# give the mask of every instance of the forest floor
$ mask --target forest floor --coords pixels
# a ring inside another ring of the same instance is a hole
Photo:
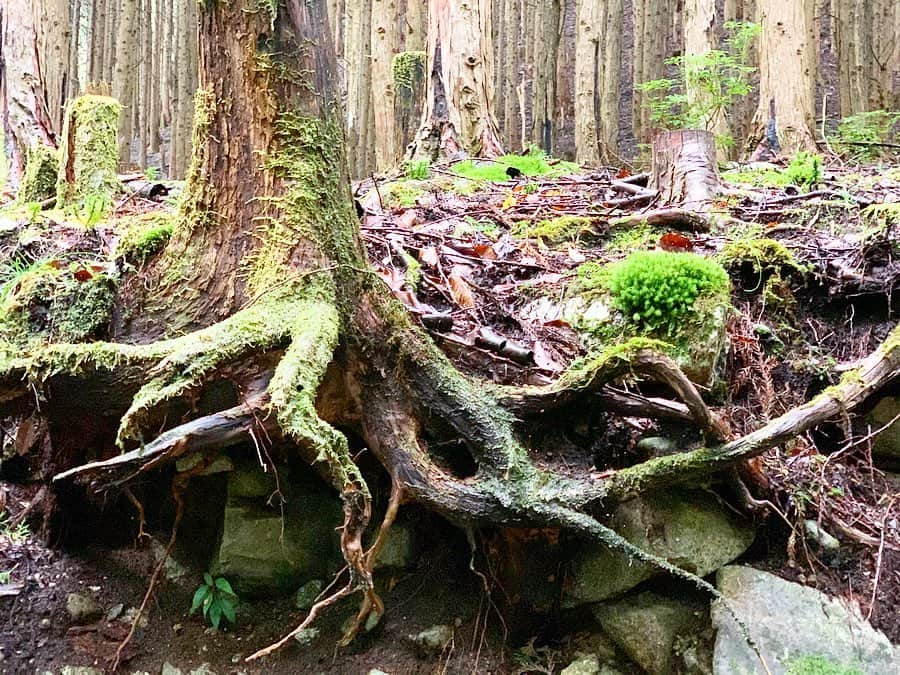
[[[512,158],[496,163],[411,169],[413,176],[356,185],[358,210],[372,266],[463,372],[497,383],[550,383],[586,350],[586,337],[565,307],[591,284],[599,267],[642,249],[688,250],[719,259],[732,274],[734,311],[728,322],[727,388],[715,408],[739,435],[836,383],[843,369],[875,348],[895,324],[893,299],[900,273],[900,166],[859,167],[836,162],[799,187],[808,167],[752,166],[725,172],[726,188],[715,210],[734,219],[686,229],[677,220],[645,221],[658,205],[642,190],[647,178],[612,169],[583,173],[564,163],[538,167]],[[433,522],[447,531],[407,572],[379,579],[388,612],[379,628],[342,651],[332,645],[353,603],[323,616],[311,646],[287,648],[262,664],[243,664],[242,657],[279,637],[303,616],[290,599],[239,604],[237,628],[216,633],[187,613],[194,587],[165,582],[156,592],[148,621],[125,652],[125,671],[158,671],[165,661],[187,670],[205,662],[216,673],[322,672],[365,673],[374,668],[390,673],[554,672],[568,663],[588,634],[580,630],[588,619],[579,610],[557,611],[530,635],[510,634],[494,595],[485,595],[481,579],[469,571],[469,545],[452,527]],[[770,451],[753,465],[766,485],[767,512],[756,543],[741,560],[858,604],[893,642],[900,642],[900,519],[897,514],[900,480],[872,459],[872,441],[879,429],[845,429],[839,424],[805,435],[789,448]],[[155,559],[152,547],[131,542],[120,532],[97,532],[80,546],[49,547],[23,526],[10,525],[33,500],[35,488],[16,484],[14,462],[0,472],[0,574],[0,673],[16,673],[107,662],[129,629],[120,616],[140,604]],[[133,194],[114,205],[115,217],[86,225],[84,214],[11,210],[0,216],[0,230],[15,233],[0,257],[10,261],[13,249],[80,282],[97,275],[125,273],[127,264],[115,251],[125,229],[175,210],[175,192],[150,199]],[[639,437],[673,429],[628,417],[621,423],[603,425],[592,455],[582,452],[585,430],[562,419],[531,440],[538,462],[561,472],[604,472],[635,461]],[[96,622],[71,627],[65,604],[69,592],[93,593],[104,613]],[[840,539],[840,555],[826,560],[807,539],[802,523],[816,520]],[[453,640],[443,651],[423,652],[408,637],[437,624],[453,625]],[[2,268],[4,294],[22,281],[22,269]]]

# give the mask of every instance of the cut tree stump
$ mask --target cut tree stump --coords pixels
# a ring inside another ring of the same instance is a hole
[[[720,190],[720,181],[717,169],[715,139],[711,132],[703,130],[678,130],[659,133],[654,139],[652,153],[652,170],[649,187],[658,191],[663,204],[679,204],[686,210],[704,211],[708,210],[714,197]]]

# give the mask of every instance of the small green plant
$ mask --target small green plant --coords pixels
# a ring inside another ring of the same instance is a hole
[[[112,205],[112,199],[105,193],[99,192],[90,194],[80,201],[74,208],[75,217],[82,226],[86,229],[92,229],[105,218]]]
[[[550,160],[544,152],[532,146],[525,155],[504,155],[491,162],[467,160],[456,164],[453,168],[453,173],[464,178],[497,182],[505,182],[511,179],[507,169],[511,168],[519,171],[522,176],[530,177],[547,176],[556,176],[577,173],[578,166],[570,162]]]
[[[730,286],[727,272],[716,262],[696,254],[659,251],[640,251],[632,254],[622,262],[613,265],[609,278],[609,288],[614,304],[631,322],[645,331],[659,335],[671,335],[676,332],[682,320],[700,298],[708,298],[715,303],[727,301]]]
[[[897,148],[890,147],[900,135],[900,112],[879,110],[860,113],[842,119],[835,134],[830,140],[835,150],[853,159],[870,161],[889,158],[898,154]]]
[[[213,578],[210,573],[204,573],[204,580],[194,593],[190,613],[194,614],[198,609],[202,608],[203,615],[217,631],[223,616],[230,624],[234,625],[236,620],[235,609],[238,603],[238,598],[228,581],[223,577]]]
[[[8,570],[4,570],[0,571],[0,584],[9,584],[11,580],[12,568]]]
[[[429,177],[429,172],[430,166],[429,162],[425,160],[419,161],[407,161],[405,165],[405,174],[406,178],[416,180],[427,180]]]
[[[808,189],[812,188],[820,182],[822,178],[822,161],[821,156],[803,151],[799,151],[794,155],[785,171],[785,173],[791,184]]]
[[[29,225],[33,225],[37,224],[40,218],[42,207],[41,202],[26,202],[23,206],[27,216]]]
[[[751,90],[749,76],[755,69],[747,65],[751,45],[761,28],[753,23],[731,21],[724,23],[727,35],[724,50],[712,50],[703,54],[672,57],[665,62],[679,71],[676,77],[653,80],[638,85],[637,89],[647,95],[643,104],[650,113],[651,121],[661,128],[670,130],[691,128],[712,129],[719,118],[738,98],[748,95]],[[726,147],[733,145],[733,140],[729,135],[716,138],[719,144]]]
[[[29,537],[30,531],[26,522],[20,522],[13,524],[9,515],[5,512],[0,512],[0,536],[4,537],[12,543],[20,543]]]
[[[145,168],[145,178],[149,181],[156,181],[160,176],[160,172],[159,167],[149,166]]]

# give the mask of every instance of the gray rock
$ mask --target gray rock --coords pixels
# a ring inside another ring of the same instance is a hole
[[[410,567],[414,561],[415,555],[414,539],[412,530],[408,525],[401,523],[395,523],[388,532],[385,542],[376,562],[375,568],[393,568],[406,569]]]
[[[239,596],[261,596],[288,593],[310,580],[327,576],[340,559],[337,527],[343,520],[340,500],[314,475],[294,479],[285,467],[279,468],[279,481],[285,501],[283,508],[267,503],[276,488],[272,472],[264,474],[256,464],[234,470],[228,474],[228,493],[220,542],[211,567],[212,576],[224,576],[229,580]]]
[[[561,671],[560,675],[599,675],[600,671],[600,662],[597,654],[581,654],[576,656],[574,661]]]
[[[718,571],[717,586],[729,604],[746,626],[767,663],[772,675],[783,675],[805,659],[823,661],[868,675],[881,675],[898,672],[900,653],[883,634],[871,627],[858,612],[813,589],[789,582],[769,573],[742,566],[727,566]],[[717,632],[714,655],[714,675],[749,675],[762,672],[760,661],[748,645],[730,612],[717,601],[713,604],[712,619]]]
[[[808,537],[819,545],[823,551],[833,554],[839,550],[840,546],[840,542],[823,528],[814,520],[809,519],[804,521],[804,528]]]
[[[104,670],[92,667],[72,666],[63,666],[60,670],[60,675],[104,675]]]
[[[83,593],[72,593],[67,596],[66,603],[66,609],[73,623],[79,624],[83,623],[87,623],[96,619],[103,615],[103,610],[96,600],[90,595]]]
[[[196,668],[189,671],[189,675],[217,675],[210,665],[210,664],[205,663]]]
[[[304,610],[308,610],[312,608],[316,599],[325,587],[325,583],[321,580],[315,579],[303,585],[297,592],[295,598],[295,606],[299,609]]]
[[[454,630],[452,625],[440,624],[428,628],[417,634],[408,636],[410,641],[424,651],[430,653],[440,653],[444,648],[453,638]]]
[[[593,614],[609,637],[639,666],[650,675],[664,675],[674,672],[676,637],[699,632],[706,619],[706,606],[678,601],[649,592],[645,592],[614,602],[593,606]]]
[[[608,524],[633,544],[672,563],[701,576],[708,575],[741,555],[755,539],[755,529],[722,506],[713,496],[705,492],[671,491],[632,500],[617,507]],[[576,548],[571,558],[564,605],[570,607],[585,603],[601,601],[621,594],[659,572],[655,567],[631,559],[626,555],[597,543],[585,542]]]
[[[182,675],[182,671],[168,662],[165,662],[162,667],[161,671],[161,675]]]
[[[900,397],[892,396],[886,396],[880,400],[866,418],[873,431],[888,426],[875,436],[872,442],[872,451],[875,458],[892,467],[900,467],[900,423],[891,421],[900,413]]]
[[[368,671],[367,675],[389,675],[389,674],[381,670],[377,669],[372,669]]]
[[[113,621],[121,616],[124,610],[124,604],[120,603],[117,603],[108,610],[106,614],[106,621]]]
[[[176,583],[184,580],[190,576],[192,572],[170,555],[166,555],[166,550],[167,546],[153,537],[150,542],[150,546],[156,560],[158,563],[165,556],[163,571],[166,579]]]

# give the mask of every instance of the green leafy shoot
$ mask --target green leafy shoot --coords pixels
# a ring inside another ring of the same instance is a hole
[[[217,631],[223,617],[229,624],[234,625],[236,620],[235,610],[239,601],[230,584],[224,577],[213,578],[207,571],[204,575],[204,581],[196,590],[193,597],[190,613],[194,614],[197,610],[202,608],[203,616]]]
[[[88,195],[74,207],[74,214],[79,223],[86,229],[92,229],[105,218],[112,205],[112,199],[105,193],[94,193]]]
[[[725,24],[727,35],[725,49],[709,51],[703,54],[672,57],[665,62],[677,69],[677,76],[649,81],[638,85],[637,89],[645,94],[643,105],[650,113],[651,121],[662,129],[712,129],[717,121],[736,100],[749,94],[751,90],[749,76],[755,69],[747,65],[751,46],[760,29],[757,24],[731,21]],[[733,138],[724,136],[716,139],[720,145],[729,146],[733,144]]]

